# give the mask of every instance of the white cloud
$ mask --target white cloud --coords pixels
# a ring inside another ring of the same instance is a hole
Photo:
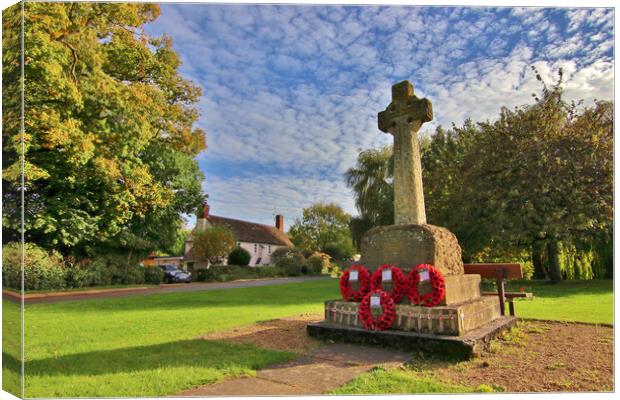
[[[353,198],[343,184],[342,173],[353,165],[359,150],[392,142],[391,138],[377,130],[376,116],[390,102],[390,85],[405,78],[412,81],[419,96],[427,96],[433,103],[436,120],[422,128],[431,131],[438,125],[461,124],[464,119],[483,120],[496,117],[502,105],[510,107],[531,102],[531,92],[540,92],[540,85],[528,67],[535,64],[547,82],[555,82],[560,66],[565,70],[565,93],[569,99],[610,99],[613,95],[613,9],[575,9],[551,10],[538,8],[506,9],[470,8],[275,6],[174,5],[162,5],[162,16],[149,30],[156,33],[166,32],[173,37],[175,48],[183,59],[182,73],[203,86],[200,126],[208,133],[208,149],[200,158],[211,163],[229,162],[261,167],[261,171],[290,170],[290,176],[254,175],[224,179],[206,170],[206,189],[211,196],[214,208],[231,217],[240,213],[261,222],[276,204],[288,215],[321,199],[337,201],[352,209]]]

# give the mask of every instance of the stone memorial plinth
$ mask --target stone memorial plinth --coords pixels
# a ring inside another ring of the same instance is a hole
[[[447,306],[426,307],[404,304],[395,304],[395,320],[392,326],[392,330],[397,330],[455,336],[462,336],[467,332],[478,328],[501,317],[498,300],[494,297],[486,296],[458,304]],[[325,321],[329,323],[349,327],[363,327],[363,323],[358,318],[359,303],[335,300],[325,302]]]
[[[441,271],[444,276],[457,275],[462,275],[464,271],[461,255],[461,249],[455,235],[445,228],[427,224],[422,225],[414,224],[381,226],[370,229],[363,237],[361,243],[361,250],[362,258],[360,263],[370,270],[374,270],[383,264],[392,264],[398,266],[405,273],[420,264],[430,264]]]
[[[465,275],[458,240],[447,228],[427,224],[423,192],[421,163],[417,133],[423,124],[433,119],[432,103],[427,99],[419,99],[414,93],[413,85],[408,80],[392,86],[392,101],[385,110],[378,114],[378,129],[394,136],[394,205],[395,225],[371,228],[362,238],[360,263],[372,271],[385,264],[396,265],[406,274],[420,264],[429,264],[439,270],[445,279],[445,294],[443,299],[435,308],[409,304],[407,297],[395,306],[395,319],[389,330],[377,332],[366,331],[359,317],[359,303],[334,300],[325,302],[325,321],[308,325],[308,332],[313,336],[382,343],[397,343],[427,348],[442,348],[446,344],[457,344],[473,354],[477,342],[485,342],[498,332],[514,323],[514,318],[501,316],[499,303],[496,297],[482,297],[480,290],[480,275]],[[430,287],[428,281],[418,283],[419,293],[424,294]],[[383,278],[382,287],[388,291],[391,287],[388,278]]]

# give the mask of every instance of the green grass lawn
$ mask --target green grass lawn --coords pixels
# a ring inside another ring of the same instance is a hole
[[[550,284],[544,281],[511,281],[506,286],[507,291],[519,291],[520,288],[524,288],[526,292],[531,292],[535,295],[533,299],[520,299],[515,302],[515,310],[518,317],[550,320],[613,324],[613,280],[594,280],[592,281],[564,281],[557,284]]]
[[[252,374],[266,365],[290,359],[293,354],[198,339],[200,334],[306,312],[320,312],[323,308],[323,302],[338,295],[338,280],[329,280],[271,286],[199,292],[159,294],[110,299],[27,305],[25,315],[26,367],[26,397],[162,396],[227,377]],[[6,339],[3,348],[7,361],[4,376],[9,378],[19,376],[19,348],[9,347]],[[4,301],[3,326],[19,317],[19,305]]]
[[[165,396],[228,377],[251,374],[268,364],[291,359],[292,354],[221,342],[200,340],[199,336],[206,333],[301,313],[322,312],[324,300],[339,297],[338,281],[334,279],[282,285],[199,292],[157,294],[131,297],[30,305],[26,306],[25,336],[26,346],[26,397]],[[534,282],[514,283],[517,291],[521,285],[537,296],[531,301],[520,301],[516,306],[517,314],[522,317],[611,323],[613,319],[613,286],[611,281],[566,282],[556,285]],[[403,393],[403,386],[410,392],[455,392],[481,389],[452,386],[434,386],[423,377],[404,373],[375,371],[358,379],[342,389],[348,393]],[[14,392],[19,388],[19,306],[3,300],[3,380],[5,389]]]
[[[380,369],[375,370],[358,376],[348,383],[332,392],[332,394],[365,394],[369,395],[380,394],[398,394],[431,393],[451,394],[460,393],[489,392],[495,391],[492,387],[484,385],[473,388],[460,385],[455,385],[439,382],[423,375],[401,370],[395,370],[387,371]]]

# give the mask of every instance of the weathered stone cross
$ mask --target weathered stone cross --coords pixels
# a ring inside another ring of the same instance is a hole
[[[378,113],[378,126],[381,131],[392,134],[394,138],[394,200],[395,224],[426,224],[426,220],[422,180],[421,162],[418,137],[418,132],[423,123],[431,121],[433,117],[431,102],[427,98],[420,99],[415,96],[413,86],[408,80],[392,85],[392,101],[384,111]]]

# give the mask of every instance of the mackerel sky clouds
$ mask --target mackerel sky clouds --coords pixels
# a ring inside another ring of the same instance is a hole
[[[258,5],[192,4],[164,4],[159,19],[146,28],[150,34],[171,36],[183,63],[180,73],[203,87],[199,126],[207,132],[208,149],[197,158],[206,177],[203,186],[214,214],[272,225],[275,213],[284,213],[288,225],[301,215],[301,209],[317,201],[333,201],[355,215],[353,196],[344,183],[343,173],[354,164],[359,150],[391,143],[391,137],[377,130],[377,113],[389,104],[391,84],[406,79],[412,80],[417,95],[432,100],[436,120],[422,127],[422,132],[432,133],[438,125],[461,124],[467,117],[477,121],[496,118],[501,106],[511,107],[532,102],[531,94],[541,89],[529,67],[534,64],[548,83],[555,81],[559,67],[564,71],[566,96],[570,99],[584,99],[588,105],[595,99],[612,100],[614,79],[613,8],[505,8],[473,7]]]

